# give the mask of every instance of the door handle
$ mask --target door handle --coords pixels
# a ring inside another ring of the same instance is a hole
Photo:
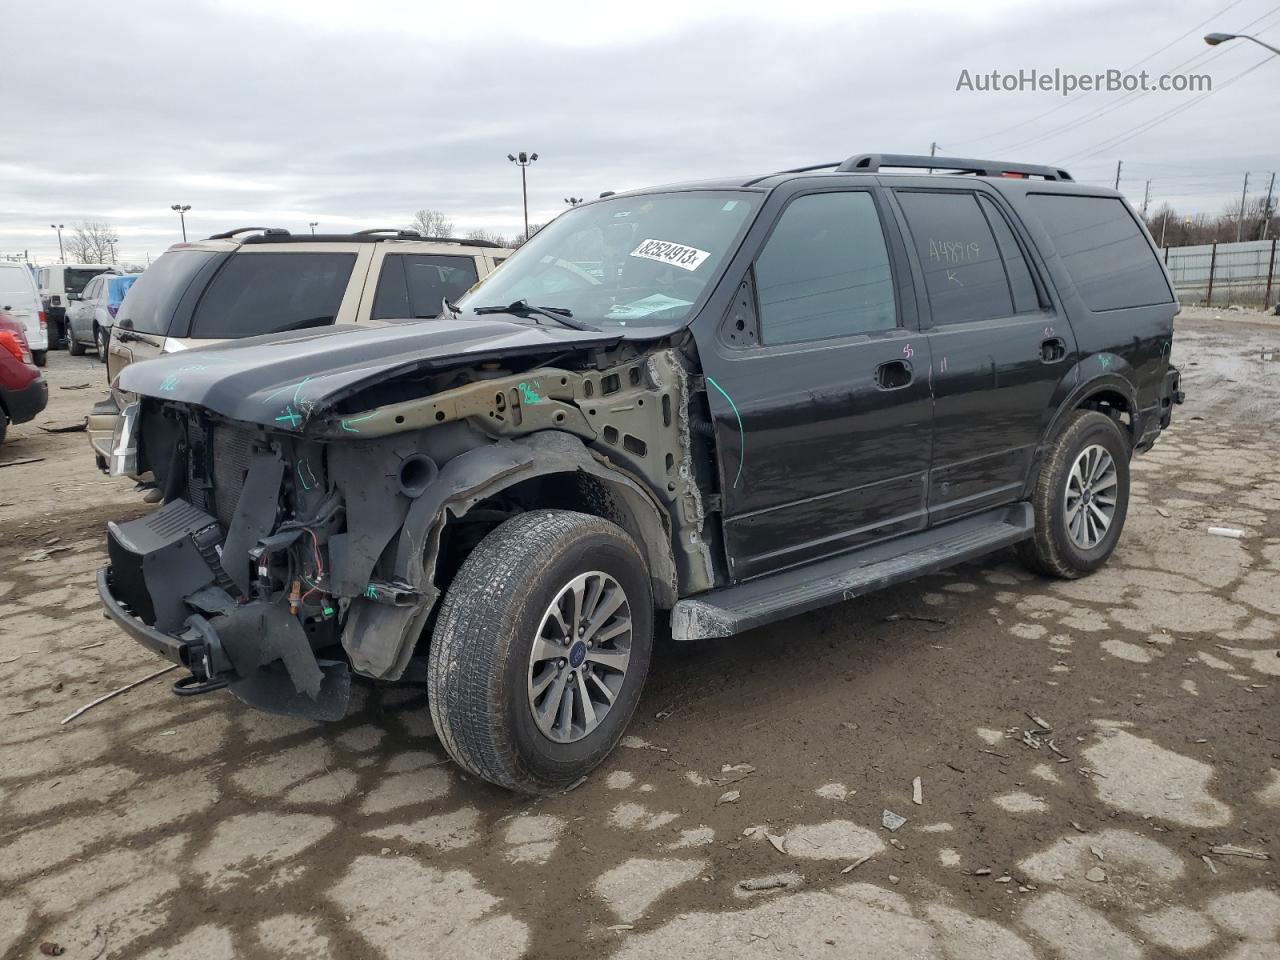
[[[1040,352],[1041,363],[1055,363],[1065,358],[1067,350],[1065,340],[1060,337],[1051,337],[1042,341]]]
[[[880,364],[876,367],[875,378],[876,384],[880,389],[887,390],[901,389],[912,382],[913,376],[911,364],[904,360],[891,360]]]

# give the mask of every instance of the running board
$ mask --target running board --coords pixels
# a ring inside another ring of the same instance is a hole
[[[1033,536],[1033,512],[1030,503],[1020,502],[828,559],[680,600],[671,611],[672,637],[679,641],[729,636],[785,618],[804,613],[971,560]]]

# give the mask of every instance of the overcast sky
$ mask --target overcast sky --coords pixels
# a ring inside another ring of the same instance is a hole
[[[235,226],[267,224],[304,232],[312,219],[325,231],[406,225],[418,207],[440,208],[463,230],[482,227],[513,235],[521,226],[519,170],[505,158],[509,152],[536,151],[541,157],[529,170],[530,218],[541,223],[564,208],[564,198],[693,178],[755,173],[874,151],[949,153],[1061,164],[1081,180],[1110,183],[1122,159],[1121,186],[1138,206],[1149,178],[1152,204],[1215,212],[1238,197],[1245,172],[1260,196],[1280,162],[1280,57],[1265,62],[1265,50],[1245,40],[1210,48],[1200,38],[1209,30],[1253,32],[1280,44],[1280,9],[1272,0],[1037,3],[844,3],[654,0],[639,3],[501,2],[258,0],[74,3],[45,0],[0,5],[6,81],[0,113],[0,255],[27,250],[41,263],[57,257],[53,224],[103,218],[115,226],[122,258],[156,257],[180,236],[171,203],[189,203],[188,232],[193,238]],[[960,75],[1035,68],[1085,73],[1133,67],[1208,74],[1215,92],[1197,103],[1195,93],[1090,93],[1066,101],[1058,92],[957,92]]]

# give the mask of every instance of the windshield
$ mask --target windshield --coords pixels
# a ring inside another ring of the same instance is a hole
[[[687,319],[708,285],[736,248],[761,195],[726,191],[694,191],[606,199],[567,212],[538,232],[500,267],[464,297],[459,306],[470,309],[525,301],[534,306],[570,309],[574,318],[595,325],[665,325]]]

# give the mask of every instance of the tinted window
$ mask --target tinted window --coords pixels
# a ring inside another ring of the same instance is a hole
[[[756,284],[763,343],[768,344],[804,342],[896,327],[896,311],[891,272],[883,233],[873,199],[868,192],[814,194],[800,197],[787,207],[756,262]]]
[[[234,255],[223,265],[203,294],[194,313],[190,335],[194,338],[239,338],[330,324],[334,321],[355,262],[355,253],[270,253]]]
[[[1007,276],[992,232],[973,193],[901,192],[899,196],[923,270],[934,325],[989,319],[1012,315],[1014,311]]]
[[[219,254],[207,251],[186,250],[167,252],[155,261],[136,281],[118,315],[117,322],[124,326],[128,320],[133,330],[154,335],[167,335],[174,311],[196,273]]]
[[[407,318],[433,318],[439,316],[443,297],[455,302],[479,280],[474,261],[471,257],[402,254],[386,256],[375,296],[371,319]]]
[[[1159,263],[1143,231],[1120,199],[1062,195],[1032,194],[1030,202],[1052,240],[1080,295],[1090,309],[1097,311],[1169,302],[1172,295]]]
[[[1033,312],[1041,308],[1042,304],[1028,264],[1007,220],[990,198],[979,195],[979,202],[995,235],[1003,258],[1016,312],[1021,313]]]
[[[103,273],[102,269],[73,269],[65,270],[64,279],[64,287],[68,294],[81,294],[90,281]]]

